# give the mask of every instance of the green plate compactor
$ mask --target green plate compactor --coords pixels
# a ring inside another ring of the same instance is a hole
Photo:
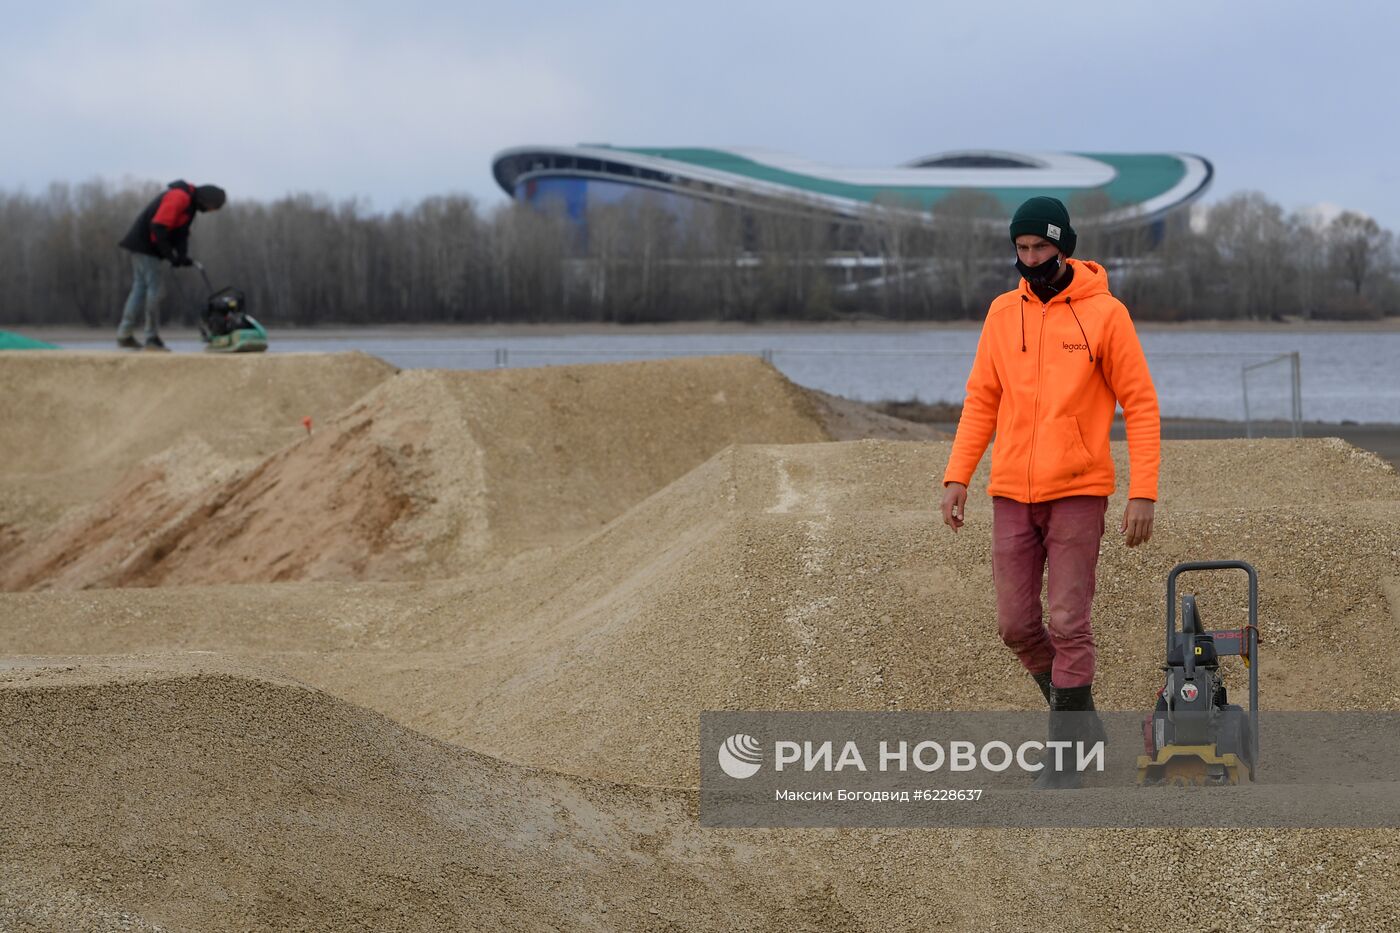
[[[200,332],[207,352],[231,353],[264,352],[268,346],[267,333],[260,323],[246,312],[246,297],[243,291],[229,286],[214,292],[202,263],[193,263],[199,271],[209,294],[200,319]]]

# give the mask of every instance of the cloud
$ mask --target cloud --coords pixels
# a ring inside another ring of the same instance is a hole
[[[734,145],[788,151],[814,160],[861,166],[892,165],[932,151],[977,147],[1105,152],[1191,151],[1212,159],[1217,171],[1213,197],[1254,188],[1287,205],[1327,201],[1358,206],[1392,227],[1400,225],[1400,176],[1393,164],[1400,133],[1376,106],[1377,94],[1391,83],[1389,45],[1400,26],[1400,6],[1365,0],[1318,15],[1315,6],[1295,0],[1181,1],[1171,8],[1081,0],[1046,14],[983,6],[871,1],[832,17],[778,2],[717,0],[703,7],[602,0],[586,5],[540,0],[528,7],[442,0],[355,3],[183,0],[176,8],[149,0],[77,3],[52,0],[9,10],[0,40],[0,154],[6,187],[129,175],[164,181],[180,175],[217,179],[234,193],[266,198],[294,190],[369,197],[380,208],[455,189],[500,199],[489,170],[491,154],[507,146],[604,140],[623,145]]]
[[[1304,223],[1316,229],[1322,229],[1332,222],[1335,218],[1346,210],[1339,205],[1325,202],[1300,207],[1297,213]]]
[[[546,41],[499,43],[483,36],[416,34],[402,25],[376,36],[364,23],[255,10],[241,19],[206,17],[185,30],[168,21],[127,20],[117,9],[103,8],[98,14],[64,22],[63,65],[55,67],[53,48],[44,42],[11,50],[7,56],[0,110],[17,132],[3,148],[15,174],[31,176],[46,169],[67,178],[138,176],[216,179],[232,191],[267,198],[292,190],[374,193],[396,192],[404,200],[443,190],[479,187],[493,151],[520,142],[541,124],[585,132],[596,116],[587,89],[568,72],[563,56]]]

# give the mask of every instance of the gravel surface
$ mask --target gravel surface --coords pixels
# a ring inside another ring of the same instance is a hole
[[[0,929],[962,930],[1393,929],[1400,924],[1400,830],[702,830],[697,823],[697,718],[702,709],[1034,709],[1040,699],[993,630],[985,467],[973,486],[967,525],[956,536],[936,520],[936,481],[949,454],[947,441],[826,441],[841,434],[820,402],[748,360],[671,362],[479,374],[356,372],[329,381],[368,383],[307,437],[185,431],[162,444],[146,425],[103,433],[117,476],[86,491],[77,477],[101,461],[77,443],[60,450],[35,413],[0,468],[12,537],[41,536],[0,554],[0,580],[75,526],[88,534],[0,603]],[[1123,498],[1112,499],[1095,603],[1102,707],[1145,710],[1158,685],[1165,571],[1182,559],[1242,557],[1260,569],[1263,703],[1270,709],[1400,709],[1400,478],[1387,463],[1337,440],[1167,442],[1154,539],[1130,551],[1115,532]],[[1225,628],[1243,621],[1242,575],[1194,579],[1208,624]],[[51,425],[95,426],[58,372],[6,384],[22,410],[30,382],[56,398]],[[122,566],[146,527],[184,529],[146,552],[146,576],[114,577],[65,569]],[[161,388],[176,370],[140,361],[122,358],[122,380]],[[1107,806],[1118,789],[1087,788],[1047,798],[1046,806]],[[159,512],[205,502],[210,485],[239,487],[208,514]],[[297,410],[270,388],[258,411]],[[33,493],[46,470],[61,489],[47,498]]]

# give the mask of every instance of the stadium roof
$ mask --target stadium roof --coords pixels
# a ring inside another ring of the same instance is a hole
[[[1015,152],[988,150],[965,150],[926,156],[897,167],[860,169],[833,166],[782,153],[748,149],[587,146],[523,146],[499,152],[493,161],[494,177],[506,192],[516,197],[518,185],[536,178],[594,178],[720,201],[797,201],[822,206],[844,216],[858,216],[876,202],[927,210],[958,190],[979,190],[995,198],[1008,214],[1030,195],[1051,195],[1068,203],[1078,195],[1102,193],[1109,210],[1093,219],[1105,224],[1151,222],[1189,203],[1204,192],[1214,174],[1211,164],[1202,157],[1180,153],[1138,154]]]

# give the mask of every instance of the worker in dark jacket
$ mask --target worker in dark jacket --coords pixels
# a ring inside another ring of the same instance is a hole
[[[189,231],[197,212],[217,211],[227,200],[224,190],[214,185],[194,186],[180,180],[171,183],[165,191],[146,206],[120,243],[120,247],[131,252],[134,279],[117,333],[118,347],[140,349],[142,345],[133,337],[138,315],[145,311],[145,349],[152,350],[167,350],[159,335],[159,308],[164,285],[162,262],[168,262],[175,267],[190,265],[192,261],[188,254]]]

